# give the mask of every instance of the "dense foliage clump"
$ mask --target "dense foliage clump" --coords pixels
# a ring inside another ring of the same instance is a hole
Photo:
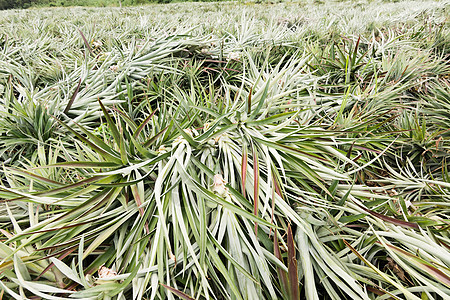
[[[444,299],[450,298],[449,173],[450,135],[450,36],[448,4],[438,1],[352,2],[253,4],[226,3],[153,5],[131,8],[58,8],[6,11],[0,15],[0,204],[0,296],[17,299],[264,299]]]

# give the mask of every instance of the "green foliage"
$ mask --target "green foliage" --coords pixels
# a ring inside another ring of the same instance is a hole
[[[33,4],[32,0],[0,0],[0,10],[10,9],[17,8],[27,8],[31,6]]]
[[[108,7],[131,6],[140,5],[152,3],[164,3],[181,2],[181,0],[0,0],[0,10],[11,9],[20,9],[34,7],[71,7],[76,6],[99,7]],[[204,2],[212,2],[212,0],[201,0]]]
[[[6,11],[0,16],[0,234],[0,289],[5,297],[19,299],[177,299],[447,299],[450,294],[450,242],[448,232],[450,189],[448,156],[450,152],[448,34],[446,4],[435,1],[363,2],[328,2],[312,4],[192,3],[115,8],[61,8]],[[283,16],[273,20],[268,13]]]

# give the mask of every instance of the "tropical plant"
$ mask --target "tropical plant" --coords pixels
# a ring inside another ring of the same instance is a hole
[[[281,3],[272,9],[285,15],[288,20],[269,20],[261,5],[229,3],[155,5],[141,8],[52,10],[56,19],[46,18],[47,10],[9,11],[0,17],[0,139],[2,164],[0,195],[0,285],[2,296],[17,299],[388,299],[447,299],[450,295],[450,260],[448,228],[450,198],[448,96],[447,29],[441,21],[449,15],[445,4],[438,1],[360,4],[347,1],[330,4],[303,4]],[[150,8],[162,13],[158,20],[141,12]],[[323,12],[342,12],[346,15],[339,19],[324,17]],[[425,38],[424,26],[440,31]],[[96,26],[82,24],[96,20]],[[32,34],[42,37],[34,42]]]

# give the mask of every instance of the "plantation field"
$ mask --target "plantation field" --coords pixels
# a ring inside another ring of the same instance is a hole
[[[361,1],[312,1],[269,3],[178,3],[117,8],[45,8],[0,11],[0,299],[450,299],[450,22],[449,1]]]

